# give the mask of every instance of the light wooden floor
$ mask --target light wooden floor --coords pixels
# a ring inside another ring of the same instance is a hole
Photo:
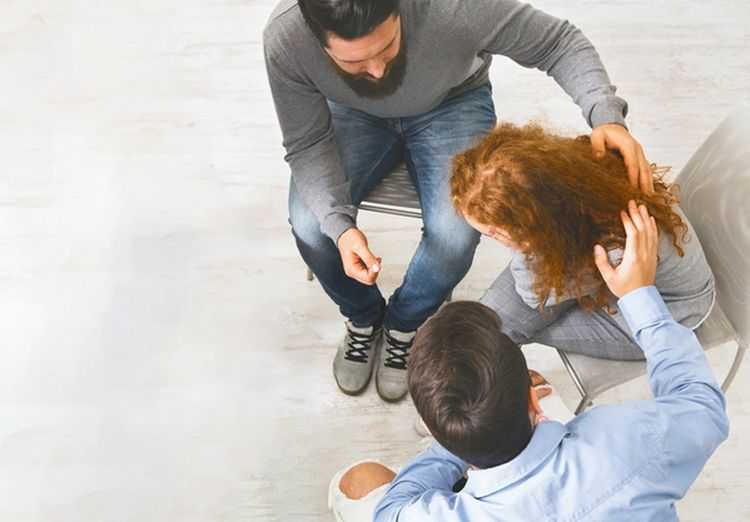
[[[325,497],[328,480],[337,469],[367,455],[396,466],[415,453],[412,405],[385,405],[372,390],[354,399],[336,391],[330,366],[344,323],[317,285],[306,281],[286,223],[287,172],[263,67],[259,34],[274,3],[266,0],[37,1],[0,3],[0,380],[0,521],[280,521],[329,520]],[[688,0],[658,2],[541,0],[537,6],[575,21],[595,42],[619,91],[631,104],[629,126],[652,160],[678,168],[739,99],[750,95],[750,3]],[[728,397],[733,432],[677,509],[684,521],[748,521],[750,513],[744,494],[750,475],[748,369],[745,365]],[[521,123],[533,118],[567,132],[587,131],[577,109],[548,77],[498,58],[492,72],[499,118]],[[407,219],[362,215],[361,223],[384,262],[383,287],[393,290],[417,241],[418,224]],[[508,254],[495,244],[482,244],[470,274],[456,291],[456,298],[476,299],[508,260]],[[548,376],[571,406],[577,397],[563,370],[547,348],[533,346],[527,351],[533,366]],[[607,401],[645,397],[643,381],[609,394]],[[711,356],[719,373],[727,366],[729,350],[719,350]]]

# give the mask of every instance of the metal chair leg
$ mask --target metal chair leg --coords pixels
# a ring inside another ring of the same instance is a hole
[[[746,347],[737,339],[738,348],[735,357],[728,373],[724,381],[721,386],[722,391],[726,392],[732,383],[740,366],[743,359]]]
[[[556,350],[575,385],[582,398],[575,410],[575,415],[577,415],[585,409],[593,404],[591,399],[573,365],[568,358],[566,353],[558,349]]]
[[[584,411],[585,409],[593,404],[590,399],[588,395],[587,394],[582,397],[574,412],[576,416],[580,413]]]
[[[307,268],[306,277],[307,281],[311,281],[314,279],[314,275],[312,271],[308,266]]]
[[[586,391],[574,367],[568,358],[566,353],[558,349],[557,350],[558,354],[575,385],[579,393],[583,396],[587,395]]]

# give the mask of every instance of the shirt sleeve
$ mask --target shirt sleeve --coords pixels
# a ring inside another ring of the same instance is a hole
[[[356,223],[357,208],[351,204],[349,184],[340,155],[334,143],[331,113],[324,96],[300,74],[301,68],[293,66],[282,45],[277,40],[264,35],[264,56],[271,91],[286,150],[285,161],[289,162],[293,180],[303,201],[308,205],[320,223],[322,232],[336,242],[341,234]]]
[[[725,398],[712,373],[701,345],[693,332],[674,321],[655,287],[647,286],[629,293],[618,301],[618,306],[629,325],[637,342],[646,353],[649,382],[662,418],[659,431],[663,434],[662,442],[667,468],[677,487],[684,494],[695,479],[712,453],[728,435],[729,423],[725,411]]]
[[[559,19],[534,8],[530,5],[513,0],[494,0],[481,2],[467,2],[467,14],[477,37],[479,49],[492,54],[504,55],[525,67],[538,69],[545,72],[554,79],[582,110],[582,114],[591,128],[608,123],[615,123],[624,126],[628,108],[626,101],[615,95],[616,87],[612,85],[605,68],[594,46],[582,32],[568,21]]]
[[[444,521],[461,520],[461,496],[451,491],[452,487],[468,467],[468,464],[448,451],[436,442],[432,447],[423,453],[403,468],[395,478],[376,508],[374,514],[373,522],[397,521],[402,522],[439,520]]]

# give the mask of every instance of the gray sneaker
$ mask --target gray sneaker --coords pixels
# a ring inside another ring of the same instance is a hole
[[[431,433],[421,417],[418,414],[414,422],[414,426],[416,433],[422,437],[430,437]]]
[[[333,364],[333,371],[335,380],[338,386],[345,394],[352,395],[360,394],[367,386],[371,377],[374,361],[374,350],[381,336],[382,329],[373,327],[359,328],[352,325],[350,321],[346,321],[347,332],[337,351]]]
[[[407,394],[406,373],[406,365],[409,354],[416,332],[402,332],[386,329],[383,338],[379,362],[376,374],[376,385],[379,396],[384,400],[390,402],[397,402]]]

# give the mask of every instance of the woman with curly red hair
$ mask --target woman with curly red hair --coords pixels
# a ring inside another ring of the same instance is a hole
[[[474,228],[515,250],[509,265],[479,300],[500,313],[505,333],[518,344],[537,342],[571,352],[619,360],[642,359],[644,354],[635,343],[623,318],[615,309],[613,298],[594,263],[595,245],[600,255],[606,254],[613,265],[621,260],[625,241],[625,233],[619,214],[632,201],[645,205],[659,227],[660,235],[656,285],[675,319],[682,324],[694,329],[707,317],[714,303],[714,279],[699,242],[670,189],[662,180],[655,180],[653,193],[648,194],[629,183],[622,158],[610,151],[602,160],[593,158],[588,136],[573,138],[555,135],[536,125],[518,126],[501,123],[475,146],[454,157],[451,184],[452,200],[456,208]]]

